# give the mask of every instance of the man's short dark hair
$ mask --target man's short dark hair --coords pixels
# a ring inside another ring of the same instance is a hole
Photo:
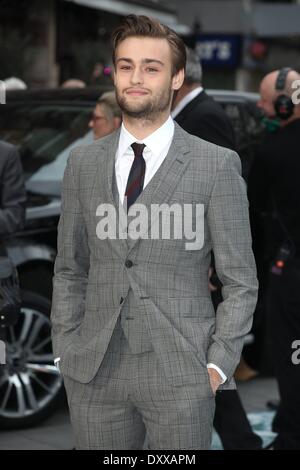
[[[185,69],[186,61],[186,51],[184,42],[172,29],[162,24],[158,20],[145,16],[129,15],[124,18],[119,26],[112,32],[112,45],[113,49],[112,56],[113,62],[115,65],[115,58],[116,50],[119,44],[129,37],[145,37],[162,39],[166,39],[170,46],[172,53],[172,77],[182,69]]]

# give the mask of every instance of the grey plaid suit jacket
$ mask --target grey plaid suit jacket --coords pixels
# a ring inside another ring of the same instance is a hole
[[[136,201],[150,209],[151,204],[193,204],[200,203],[204,205],[204,243],[201,249],[187,251],[184,238],[99,239],[95,231],[99,218],[95,215],[99,204],[108,203],[117,207],[118,203],[112,189],[115,157],[119,138],[118,131],[87,146],[74,148],[69,157],[63,180],[62,197],[62,211],[58,228],[58,249],[53,280],[52,333],[54,355],[61,358],[60,367],[63,374],[83,383],[93,380],[100,366],[122,307],[120,300],[132,292],[138,309],[134,313],[140,316],[135,335],[138,343],[143,328],[150,339],[168,381],[175,386],[187,383],[208,383],[207,362],[217,364],[229,378],[221,388],[236,388],[232,376],[239,361],[244,339],[252,324],[252,316],[256,305],[258,288],[255,263],[252,251],[245,183],[241,175],[240,159],[233,151],[220,147],[188,134],[175,123],[174,137],[167,157]],[[223,284],[222,292],[224,300],[214,312],[208,287],[208,270],[211,259],[211,250],[214,251],[217,274]],[[130,268],[125,260],[133,261]]]

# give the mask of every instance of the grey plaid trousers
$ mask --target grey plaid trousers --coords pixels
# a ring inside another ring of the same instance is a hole
[[[212,425],[215,408],[215,400],[209,385],[203,395],[203,384],[189,384],[181,386],[175,386],[168,382],[153,349],[149,347],[145,352],[133,353],[122,327],[126,313],[126,306],[124,306],[117,322],[107,350],[98,372],[90,383],[80,383],[66,376],[64,378],[73,430],[75,435],[76,449],[101,450],[129,449],[133,450],[142,449],[145,441],[149,449],[209,449],[211,444]]]

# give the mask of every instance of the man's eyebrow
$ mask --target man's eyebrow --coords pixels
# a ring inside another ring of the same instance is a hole
[[[146,58],[142,60],[142,63],[148,64],[151,63],[157,63],[163,66],[166,65],[163,62],[157,59],[147,58]],[[121,61],[124,61],[129,63],[133,63],[133,60],[129,58],[123,57],[117,59],[117,63]]]
[[[155,59],[147,58],[142,61],[142,62],[147,64],[150,63],[157,63],[163,66],[166,65],[163,62],[157,59]]]

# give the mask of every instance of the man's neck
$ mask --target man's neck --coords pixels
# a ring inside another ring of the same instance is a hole
[[[177,93],[175,98],[173,102],[172,109],[176,109],[175,108],[183,99],[186,96],[192,91],[202,86],[200,83],[194,83],[190,85],[185,84],[181,87]]]
[[[157,117],[154,121],[143,118],[138,118],[140,119],[130,117],[126,115],[123,115],[123,123],[127,131],[134,136],[138,140],[143,140],[154,132],[164,124],[167,120],[170,114],[169,109],[168,112],[162,114]]]

